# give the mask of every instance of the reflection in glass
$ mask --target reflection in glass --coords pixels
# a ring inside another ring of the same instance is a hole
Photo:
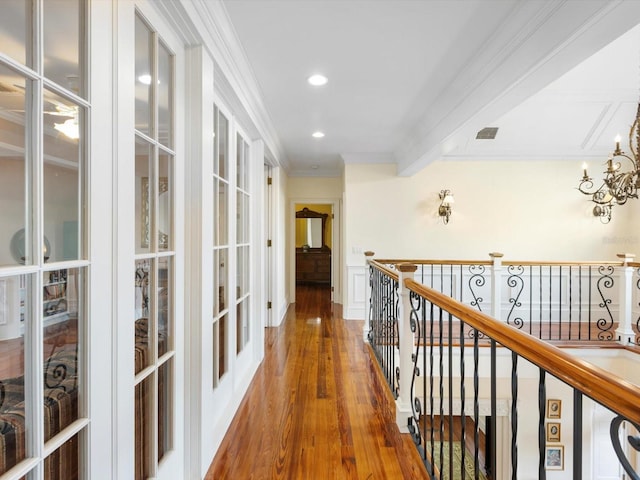
[[[80,432],[71,438],[47,457],[44,462],[45,478],[48,480],[79,480],[85,478],[80,467],[81,463],[80,454],[80,448],[84,431]]]
[[[172,148],[173,144],[172,120],[173,116],[172,108],[173,70],[173,57],[168,50],[165,45],[160,42],[158,49],[158,79],[157,83],[158,97],[158,138],[159,142],[169,148]]]
[[[150,425],[152,421],[153,417],[151,408],[153,387],[152,378],[154,376],[149,376],[135,386],[135,471],[134,478],[137,480],[146,480],[150,475],[151,452]]]
[[[228,185],[221,181],[217,181],[217,196],[218,204],[214,211],[216,216],[214,226],[214,238],[216,239],[215,244],[220,246],[228,244]]]
[[[226,372],[227,366],[226,362],[227,340],[227,315],[223,315],[220,319],[213,324],[213,350],[214,354],[213,358],[214,366],[213,370],[214,374],[213,383],[214,387],[218,385],[218,382]]]
[[[30,16],[30,3],[23,0],[2,0],[1,6],[3,11],[0,17],[0,45],[2,45],[2,52],[13,59],[22,64],[26,64],[27,55],[25,46],[31,43],[26,41],[28,31],[30,31],[27,21]]]
[[[0,267],[22,263],[32,264],[32,256],[27,248],[30,243],[25,232],[25,221],[27,210],[27,194],[25,186],[27,182],[27,170],[25,160],[25,125],[29,120],[25,98],[26,90],[30,95],[31,85],[11,70],[0,66],[0,85],[11,90],[10,94],[0,95],[0,200],[2,221],[3,227],[0,231]],[[0,20],[1,25],[6,18]],[[22,235],[16,236],[22,230]]]
[[[3,454],[0,458],[0,475],[4,473],[26,457],[26,438],[30,433],[25,422],[25,358],[24,337],[21,333],[24,329],[25,322],[32,325],[33,319],[29,309],[31,294],[31,288],[28,275],[0,278],[0,307],[0,327],[0,357],[2,361],[0,365],[0,385],[3,395],[0,399],[0,425],[2,425]]]
[[[43,333],[44,383],[44,440],[48,441],[80,417],[81,413],[82,377],[79,370],[81,359],[80,355],[84,349],[82,344],[83,332],[86,323],[82,301],[84,297],[83,287],[84,283],[83,270],[75,268],[43,272],[43,310],[44,316]]]
[[[43,185],[44,223],[44,233],[51,243],[50,262],[79,259],[82,254],[82,243],[78,235],[82,230],[82,219],[81,212],[84,208],[84,195],[82,179],[80,173],[84,159],[82,153],[81,142],[78,138],[82,136],[83,109],[53,92],[45,90],[43,100],[44,115],[43,119],[44,141],[43,147],[44,159]]]
[[[80,61],[82,53],[81,44],[85,43],[80,37],[80,26],[83,18],[81,8],[84,2],[80,0],[47,0],[43,2],[43,55],[44,75],[62,87],[81,96],[80,85],[84,69]]]
[[[153,76],[151,59],[152,51],[152,35],[150,30],[141,18],[136,14],[135,28],[135,128],[139,131],[147,135],[151,136],[151,120],[152,76]]]
[[[158,251],[165,251],[171,249],[172,235],[173,205],[172,199],[173,195],[173,180],[172,176],[173,156],[164,153],[159,154],[159,181],[157,203],[158,206],[157,211],[158,219],[157,223],[158,237]]]
[[[217,313],[224,311],[227,307],[227,291],[226,287],[228,283],[227,276],[228,268],[227,270],[228,258],[228,248],[224,248],[219,250],[218,249],[219,261],[217,266],[218,302],[219,309]],[[213,272],[216,272],[215,268]]]
[[[245,176],[245,143],[242,138],[238,132],[236,140],[236,162],[237,184],[237,189],[245,189],[245,184],[244,180]]]
[[[171,390],[172,378],[171,378],[173,359],[168,359],[158,370],[158,462],[162,459],[165,453],[169,451],[172,447],[172,433],[171,410]]]
[[[216,140],[214,146],[214,174],[224,179],[227,179],[228,165],[228,119],[220,112],[218,108],[214,106],[214,122],[215,138]]]
[[[135,250],[136,254],[150,252],[151,198],[151,186],[150,182],[151,174],[151,145],[143,139],[136,137],[135,152],[135,220],[136,224],[135,231]]]
[[[135,322],[135,373],[137,374],[151,363],[150,341],[151,333],[150,317],[151,299],[152,260],[148,259],[135,261],[135,310],[134,314]]]
[[[158,315],[158,358],[163,355],[172,347],[172,312],[171,299],[173,298],[172,285],[172,257],[160,257],[158,260],[158,286],[157,291],[158,305],[157,309]]]

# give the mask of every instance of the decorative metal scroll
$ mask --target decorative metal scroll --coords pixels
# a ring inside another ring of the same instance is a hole
[[[484,276],[485,272],[485,265],[469,265],[469,273],[472,275],[469,279],[469,288],[472,295],[473,299],[470,304],[471,306],[475,307],[482,312],[481,305],[484,300],[474,289],[474,286],[478,288],[482,287],[486,284],[486,280]]]
[[[620,441],[620,428],[623,422],[626,421],[630,423],[635,427],[637,431],[640,431],[640,426],[630,421],[619,415],[612,420],[610,427],[610,435],[612,444],[615,452],[621,464],[631,480],[640,480],[640,476],[635,471],[631,465],[628,458],[625,453]],[[637,451],[640,452],[640,436],[634,436],[630,435],[626,437],[629,445]]]
[[[600,276],[597,282],[597,289],[602,300],[599,304],[599,308],[605,308],[609,319],[599,318],[596,323],[599,331],[598,334],[598,339],[603,340],[613,340],[614,338],[613,326],[614,326],[613,316],[610,310],[609,306],[612,302],[611,298],[606,298],[603,291],[603,288],[610,289],[614,286],[614,282],[612,275],[615,269],[612,265],[607,266],[601,266],[597,269]]]
[[[522,277],[525,271],[524,266],[514,266],[512,265],[507,268],[509,275],[507,281],[507,285],[513,288],[517,288],[517,292],[515,296],[510,297],[508,302],[512,304],[507,317],[507,323],[519,329],[523,327],[524,323],[523,319],[518,316],[514,316],[515,310],[516,308],[520,308],[522,305],[520,297],[524,288],[524,280]]]
[[[57,349],[66,345],[69,332],[69,327],[65,325],[60,331],[55,334],[55,341],[51,352],[45,364],[45,374],[44,379],[45,387],[49,389],[59,389],[67,393],[67,385],[64,383],[69,374],[69,367],[73,367],[73,373],[74,382],[72,389],[76,389],[75,381],[78,377],[75,373],[77,369],[77,341],[75,344],[75,351],[68,356],[64,356],[60,357],[55,355]],[[74,365],[69,365],[70,360]]]
[[[421,312],[424,307],[424,301],[421,296],[410,290],[410,301],[411,305],[410,322],[410,327],[415,339],[415,350],[412,356],[413,368],[413,372],[410,389],[411,393],[412,416],[408,418],[408,429],[416,446],[424,459],[425,455],[422,435],[420,431],[419,424],[423,411],[420,399],[415,393],[415,388],[416,378],[422,376],[418,362],[420,348],[423,341],[419,318]]]

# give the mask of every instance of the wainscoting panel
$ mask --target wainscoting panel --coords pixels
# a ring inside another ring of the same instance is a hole
[[[365,291],[367,278],[365,266],[361,265],[355,266],[347,266],[347,296],[343,311],[344,318],[350,320],[364,320],[366,312],[365,303]]]

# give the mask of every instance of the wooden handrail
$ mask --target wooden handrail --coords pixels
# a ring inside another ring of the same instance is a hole
[[[518,261],[504,260],[501,262],[503,266],[602,266],[600,265],[623,266],[624,262],[620,261]],[[391,264],[412,263],[418,265],[492,265],[493,262],[489,260],[435,260],[395,259],[380,259],[376,258],[375,261],[381,264]],[[640,268],[640,263],[634,262],[627,265]]]
[[[465,323],[551,374],[577,390],[636,424],[640,424],[640,387],[633,384],[607,371],[575,357],[554,346],[536,338],[509,325],[498,321],[451,298],[410,279],[405,279],[403,286],[420,295],[433,304],[453,315]]]
[[[393,264],[410,263],[418,265],[492,265],[492,261],[488,260],[432,260],[396,259],[380,259],[376,258],[375,261],[381,264]]]
[[[388,268],[384,265],[380,263],[376,260],[369,260],[369,263],[379,270],[386,274],[387,275],[393,278],[394,280],[399,281],[399,275],[397,271],[392,270]],[[406,262],[401,262],[404,263]]]

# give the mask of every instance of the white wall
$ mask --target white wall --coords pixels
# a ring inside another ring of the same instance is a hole
[[[611,223],[603,224],[590,213],[592,206],[576,189],[581,173],[579,161],[438,161],[411,177],[397,177],[394,164],[345,164],[345,246],[347,277],[345,315],[349,318],[363,318],[364,312],[360,292],[363,288],[363,251],[372,250],[378,258],[413,258],[489,260],[488,252],[503,252],[505,260],[616,260],[616,253],[639,251],[640,237],[629,217],[636,207],[616,207]],[[443,189],[450,189],[456,198],[449,225],[444,225],[437,214],[439,203],[438,193]]]

